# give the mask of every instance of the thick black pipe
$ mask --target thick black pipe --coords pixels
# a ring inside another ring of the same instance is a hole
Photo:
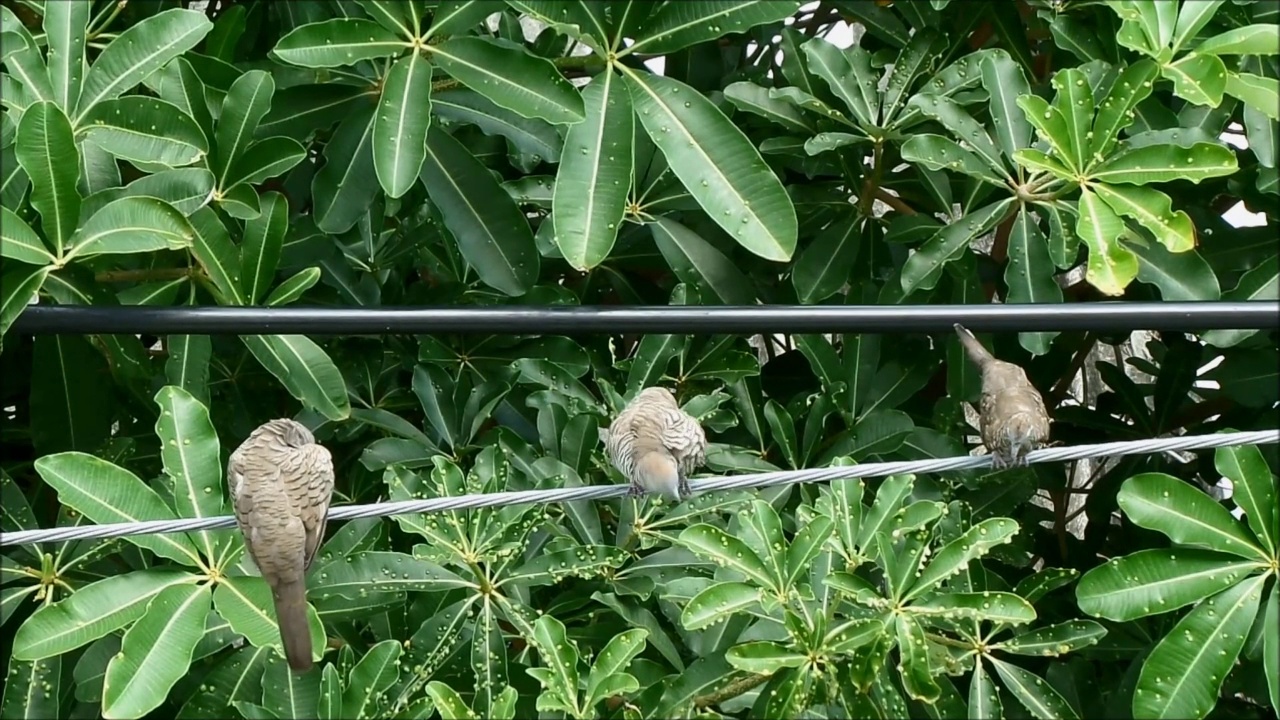
[[[1193,332],[1214,329],[1280,329],[1280,301],[1246,302],[1097,302],[1073,304],[859,306],[601,306],[401,307],[368,309],[317,307],[260,308],[256,307],[147,307],[29,306],[15,322],[11,331],[28,334],[192,334],[223,335],[270,334],[351,335],[451,333],[536,335],[542,334],[572,335],[610,333],[734,334],[839,332],[888,334],[952,332],[952,323],[960,322],[973,331],[1004,332],[1090,330],[1099,331],[1160,330]]]

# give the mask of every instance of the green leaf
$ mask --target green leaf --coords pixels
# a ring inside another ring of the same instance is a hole
[[[1108,562],[1087,572],[1077,584],[1076,595],[1080,608],[1091,615],[1121,622],[1172,611],[1200,600],[1239,580],[1257,568],[1255,561],[1242,561],[1222,554],[1192,549],[1173,548],[1144,550]]]
[[[242,183],[224,190],[214,198],[219,208],[231,217],[241,220],[255,219],[260,213],[260,206],[259,197],[256,190],[247,184]]]
[[[1225,92],[1264,114],[1273,120],[1280,120],[1280,93],[1280,80],[1248,73],[1239,73],[1227,72]]]
[[[298,165],[307,155],[307,150],[297,141],[291,138],[276,136],[252,142],[232,165],[226,182],[233,188],[243,185],[256,185],[283,174]]]
[[[737,571],[765,588],[776,587],[775,578],[756,553],[739,538],[732,536],[709,524],[699,523],[686,528],[679,536],[678,541],[699,555]]]
[[[1274,24],[1252,24],[1229,30],[1206,39],[1195,48],[1195,52],[1200,54],[1227,55],[1280,55],[1280,37]]]
[[[417,33],[417,23],[415,19],[419,10],[408,3],[402,3],[391,0],[356,0],[360,6],[368,15],[388,29],[401,34],[406,37],[414,37]]]
[[[510,296],[517,297],[527,293],[538,277],[540,261],[527,218],[509,198],[489,171],[456,139],[437,125],[427,138],[427,155],[421,171],[421,177],[432,200],[440,210],[446,225],[458,243],[458,250],[484,283]]]
[[[1075,167],[1082,168],[1087,166],[1092,137],[1090,133],[1095,111],[1095,100],[1086,75],[1078,68],[1067,68],[1056,73],[1050,83],[1056,92],[1052,104],[1062,119],[1071,154],[1069,157]]]
[[[1179,621],[1149,655],[1143,664],[1134,695],[1133,712],[1136,718],[1165,718],[1169,717],[1204,718],[1218,703],[1220,688],[1235,664],[1258,609],[1261,593],[1266,580],[1265,575],[1236,584],[1196,607]]]
[[[851,208],[843,212],[815,237],[799,254],[792,269],[791,281],[801,304],[816,304],[834,295],[848,282],[862,244],[865,226],[857,220],[856,211]]]
[[[438,681],[430,681],[425,685],[425,690],[431,699],[442,720],[472,720],[475,714],[458,693],[446,684]]]
[[[150,520],[175,520],[176,516],[157,493],[131,472],[94,456],[79,452],[64,452],[39,458],[35,462],[35,469],[45,482],[55,489],[62,504],[74,509],[99,524]],[[182,564],[199,565],[195,547],[185,535],[173,534],[127,536],[128,541]]]
[[[1139,526],[1162,533],[1176,544],[1227,553],[1247,558],[1266,560],[1268,555],[1248,534],[1224,507],[1202,492],[1183,481],[1162,473],[1143,473],[1130,478],[1124,482],[1117,497],[1117,502],[1128,518]]]
[[[1138,260],[1138,280],[1158,286],[1163,299],[1170,301],[1215,301],[1220,299],[1221,294],[1216,275],[1211,267],[1196,249],[1174,254],[1160,245],[1143,242],[1134,242],[1126,245]]]
[[[308,24],[295,28],[280,39],[272,51],[273,56],[284,62],[308,68],[326,68],[353,65],[360,61],[397,55],[411,47],[409,42],[374,21],[360,18],[335,18]]]
[[[1132,219],[1148,230],[1172,253],[1182,253],[1195,248],[1195,231],[1190,217],[1183,211],[1173,211],[1169,197],[1161,192],[1147,187],[1094,184],[1092,188],[1114,211]]]
[[[144,716],[162,704],[175,684],[187,674],[194,650],[203,635],[210,604],[209,586],[184,584],[167,588],[154,596],[143,615],[124,634],[119,652],[108,663],[103,683],[102,714],[104,718],[132,718]]]
[[[496,12],[501,12],[507,4],[499,0],[443,0],[433,12],[431,26],[423,36],[424,41],[436,36],[445,36],[463,34]]]
[[[1106,628],[1100,624],[1090,620],[1073,620],[1024,632],[995,646],[1007,652],[1019,655],[1055,657],[1093,645],[1108,633]]]
[[[273,648],[278,656],[283,657],[278,626],[274,611],[271,587],[259,576],[232,576],[223,578],[214,590],[213,599],[214,607],[220,616],[226,620],[234,632],[243,636],[248,643],[256,647]],[[323,650],[325,633],[313,607],[308,604],[307,611],[312,640],[313,659],[317,658]]]
[[[687,603],[681,614],[680,623],[686,630],[695,631],[707,628],[732,616],[737,613],[758,607],[761,597],[761,589],[744,583],[730,582],[722,582],[710,586],[700,592]]]
[[[1090,162],[1096,162],[1108,155],[1118,142],[1120,131],[1130,126],[1135,118],[1134,108],[1151,94],[1154,81],[1159,72],[1159,65],[1148,59],[1143,59],[1124,68],[1111,87],[1107,97],[1100,102],[1093,128],[1093,136]]]
[[[970,683],[968,719],[973,720],[982,720],[986,718],[1000,718],[1004,717],[998,689],[985,669],[985,665],[979,658],[975,663]]]
[[[570,150],[562,155],[556,179],[552,203],[555,241],[565,259],[576,269],[584,271],[599,265],[612,250],[623,219],[633,171],[634,114],[630,96],[620,78],[615,73],[607,72],[597,76],[581,90],[587,119],[569,127],[565,142]]]
[[[1013,159],[1015,152],[1031,145],[1033,128],[1016,102],[1019,97],[1032,94],[1022,67],[1003,50],[997,50],[982,61],[982,82],[990,96],[989,106],[994,126],[995,141],[1007,158]]]
[[[19,123],[15,144],[16,157],[31,181],[30,204],[41,216],[44,235],[53,247],[55,256],[61,256],[77,226],[81,200],[77,187],[80,169],[80,158],[75,145],[72,127],[65,114],[52,102],[37,102],[28,107]]]
[[[214,175],[205,168],[180,168],[163,171],[142,177],[128,184],[123,190],[122,197],[152,197],[171,205],[182,214],[188,218],[207,203],[212,197],[214,189]]]
[[[1037,137],[1048,145],[1053,154],[1053,159],[1062,162],[1073,175],[1081,169],[1074,163],[1077,155],[1071,141],[1071,132],[1065,119],[1058,108],[1037,95],[1024,95],[1017,98],[1017,105],[1023,112],[1028,122],[1035,128]],[[1029,148],[1018,150],[1014,158],[1025,164],[1027,159],[1039,153]]]
[[[932,170],[951,170],[999,187],[1005,187],[1005,181],[981,158],[975,153],[965,149],[949,138],[926,133],[912,135],[901,147],[902,159],[909,162],[920,164]]]
[[[899,613],[896,617],[895,628],[900,655],[901,679],[904,688],[913,699],[929,704],[933,703],[939,698],[941,690],[934,678],[929,663],[926,635],[922,626],[912,617]]]
[[[845,52],[824,38],[816,38],[805,43],[801,47],[807,58],[810,69],[824,80],[835,95],[843,101],[864,130],[878,127],[880,98],[876,90],[878,78],[872,68],[870,55],[858,45],[852,46]]]
[[[909,611],[916,614],[931,616],[940,616],[947,619],[965,618],[982,621],[1015,625],[1028,623],[1036,619],[1036,611],[1029,602],[1012,593],[986,591],[969,593],[955,592],[932,596],[928,599],[911,604]]]
[[[1227,85],[1227,69],[1221,58],[1215,55],[1203,55],[1192,52],[1175,62],[1161,66],[1161,75],[1173,83],[1176,95],[1196,105],[1205,105],[1216,108],[1220,103]]]
[[[383,81],[381,99],[374,119],[372,132],[374,167],[384,192],[391,198],[399,198],[411,188],[417,179],[425,157],[427,132],[430,124],[431,66],[418,52],[413,52],[393,62]]]
[[[541,683],[544,693],[539,699],[539,706],[543,705],[544,700],[552,700],[553,706],[570,710],[576,716],[581,714],[578,709],[579,674],[578,665],[579,655],[575,644],[566,637],[564,625],[551,615],[542,615],[535,624],[533,641],[539,652],[539,658],[548,667],[544,668],[530,668],[526,671]]]
[[[215,517],[224,514],[221,466],[218,438],[209,417],[208,409],[181,387],[166,386],[156,394],[155,400],[161,411],[155,426],[157,437],[161,442],[161,456],[166,474],[172,483],[170,488],[176,512],[183,518]],[[209,561],[214,561],[217,543],[209,531],[196,531],[191,536]]]
[[[238,251],[222,221],[213,209],[207,206],[201,208],[190,216],[190,224],[195,232],[191,252],[221,295],[221,304],[244,305],[240,287]]]
[[[189,165],[202,159],[210,151],[203,131],[190,116],[174,105],[159,99],[131,95],[100,103],[83,118],[80,127],[87,140],[114,156],[138,163],[152,163],[174,167]]]
[[[1176,53],[1188,42],[1211,20],[1225,0],[1205,0],[1197,3],[1185,3],[1179,8],[1171,45],[1172,52]]]
[[[121,32],[101,52],[91,66],[85,78],[73,122],[78,127],[84,118],[97,104],[119,97],[175,58],[196,46],[214,26],[202,11],[174,8],[151,15]]]
[[[36,297],[51,269],[48,265],[41,267],[22,264],[9,263],[0,279],[0,340],[7,333],[12,324],[17,318]],[[8,242],[7,236],[3,241]]]
[[[724,304],[741,305],[754,304],[755,294],[751,282],[732,261],[716,248],[687,227],[665,216],[661,216],[649,225],[656,244],[668,264],[682,281],[697,289],[710,301],[712,295]]]
[[[401,641],[394,639],[387,639],[373,645],[350,671],[342,701],[343,717],[372,717],[377,715],[381,698],[399,679],[402,648]]]
[[[304,335],[244,335],[241,339],[260,363],[284,385],[291,395],[330,420],[342,420],[349,416],[351,410],[346,387],[341,373],[333,361],[321,347]]]
[[[17,214],[6,207],[0,209],[0,256],[20,262],[37,266],[48,265],[56,261],[39,235]]]
[[[263,70],[251,70],[237,78],[227,92],[217,124],[215,149],[209,165],[216,175],[218,188],[224,191],[234,186],[230,181],[231,167],[240,159],[252,141],[259,123],[269,110],[276,85],[271,75]]]
[[[557,125],[571,125],[585,119],[583,97],[549,60],[531,54],[523,47],[501,44],[486,38],[471,36],[456,36],[439,45],[432,46],[432,58],[436,64],[461,83],[485,96],[498,105],[527,118],[538,118]]]
[[[1276,480],[1261,452],[1256,446],[1221,447],[1215,451],[1214,468],[1232,482],[1232,499],[1245,513],[1247,521],[1263,547],[1273,554],[1280,545],[1280,524]]]
[[[1098,195],[1086,188],[1082,190],[1079,202],[1079,215],[1076,227],[1076,233],[1088,248],[1086,279],[1089,283],[1106,295],[1119,296],[1138,274],[1139,266],[1136,256],[1122,245],[1118,240],[1125,231],[1123,221]]]
[[[587,678],[586,699],[585,707],[594,707],[609,696],[621,694],[614,688],[609,688],[610,680],[620,677],[630,677],[624,673],[635,657],[645,649],[648,631],[641,628],[634,628],[614,636],[597,655]],[[639,688],[637,684],[633,689]]]
[[[1280,707],[1280,584],[1273,584],[1269,600],[1263,611],[1264,615],[1263,635],[1264,639],[1263,658],[1264,673],[1268,679],[1271,703],[1273,708]]]
[[[41,606],[26,619],[13,636],[12,654],[18,660],[36,660],[55,657],[75,649],[126,626],[143,616],[151,600],[165,589],[180,585],[194,585],[200,577],[172,567],[156,567],[110,576],[84,586],[58,602]]]
[[[183,214],[168,204],[151,197],[139,196],[122,198],[111,202],[94,214],[71,238],[72,247],[67,251],[66,258],[78,257],[82,258],[105,254],[124,254],[162,250],[177,250],[192,247],[196,237],[196,230]]]
[[[904,597],[904,601],[917,597],[935,587],[945,579],[966,568],[971,561],[985,555],[998,545],[1009,543],[1019,530],[1018,524],[1007,518],[996,517],[982,521],[936,552],[926,568],[919,573],[914,584]]]
[[[324,149],[325,163],[315,175],[311,184],[313,213],[317,227],[328,234],[342,234],[351,229],[367,212],[379,188],[372,154],[372,132],[375,109],[370,105],[357,109],[342,121]]]
[[[786,575],[784,585],[792,588],[811,568],[811,564],[823,549],[834,528],[834,521],[825,517],[817,517],[800,528],[792,539],[786,555]]]
[[[1121,150],[1096,166],[1089,173],[1091,179],[1098,182],[1140,185],[1177,180],[1187,180],[1197,184],[1203,179],[1230,175],[1238,169],[1234,152],[1226,146],[1213,143],[1197,143],[1188,148],[1171,145],[1152,145]]]
[[[972,239],[989,231],[1001,222],[1013,206],[1014,200],[1008,197],[994,203],[970,212],[965,217],[942,228],[920,248],[911,252],[904,265],[900,277],[901,288],[908,295],[918,290],[928,290],[934,288],[941,277],[945,265],[961,257]]]
[[[769,168],[744,134],[699,92],[677,80],[629,70],[626,75],[634,105],[646,131],[670,164],[671,169],[711,218],[741,245],[762,258],[782,262],[789,260],[796,247],[797,224],[794,206],[778,178]]]
[[[744,672],[767,675],[771,675],[784,668],[801,667],[809,661],[805,653],[791,650],[775,642],[763,641],[755,641],[736,645],[725,652],[725,658],[733,667]]]
[[[990,661],[1000,676],[1005,686],[1016,699],[1038,720],[1054,720],[1073,719],[1079,717],[1073,708],[1052,686],[1036,675],[1020,667],[1002,661],[990,656]]]
[[[986,129],[979,123],[958,103],[953,99],[945,96],[921,93],[912,97],[908,104],[918,110],[926,117],[937,121],[961,139],[1001,177],[1008,177],[1008,173],[1001,158],[1000,150],[992,140]]]
[[[56,104],[58,99],[54,94],[42,52],[39,46],[23,23],[8,6],[3,6],[0,16],[3,21],[4,32],[8,34],[3,50],[3,60],[8,70],[21,84],[27,95],[26,101],[48,102]],[[16,93],[10,92],[5,95],[10,98]]]
[[[320,280],[322,273],[321,269],[317,267],[311,267],[302,270],[278,285],[267,297],[264,303],[267,306],[279,306],[288,304],[296,300]]]
[[[1005,269],[1004,278],[1008,291],[1005,301],[1010,304],[1025,303],[1061,303],[1063,299],[1062,291],[1055,279],[1055,269],[1050,252],[1048,241],[1040,230],[1036,216],[1026,208],[1015,217],[1008,240],[1008,263]],[[1047,332],[1019,333],[1020,342],[1031,354],[1040,355],[1048,353],[1052,342],[1057,333]]]
[[[772,90],[750,82],[740,81],[731,84],[724,89],[725,98],[740,110],[746,111],[776,123],[791,131],[806,135],[811,135],[816,131],[810,120],[800,113],[794,104],[774,97]]]
[[[653,12],[635,36],[635,41],[623,54],[640,51],[657,55],[669,54],[705,41],[722,37],[728,33],[740,33],[757,26],[782,20],[795,14],[801,3],[796,0],[748,0],[742,1],[706,1],[666,3]]]
[[[363,551],[350,554],[311,571],[319,580],[317,588],[322,588],[324,598],[335,595],[358,599],[372,593],[389,591],[434,592],[460,588],[477,589],[475,584],[436,564],[404,553],[377,551]]]
[[[248,305],[256,304],[263,296],[272,283],[279,262],[288,225],[288,203],[284,196],[277,192],[273,191],[263,195],[260,216],[246,222],[241,250],[240,276],[243,287],[243,298]]]
[[[49,50],[48,63],[48,73],[54,101],[65,111],[72,111],[78,102],[86,68],[86,31],[90,19],[91,3],[64,3],[54,2],[44,5],[43,25]]]

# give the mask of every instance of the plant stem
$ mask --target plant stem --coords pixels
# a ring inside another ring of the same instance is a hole
[[[753,674],[733,681],[716,691],[694,698],[694,708],[702,709],[713,706],[738,696],[768,681],[771,676],[767,675]]]

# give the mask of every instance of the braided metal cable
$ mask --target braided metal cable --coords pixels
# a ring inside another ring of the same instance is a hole
[[[622,497],[630,490],[626,484],[569,488],[488,493],[333,507],[328,514],[329,521],[538,503],[543,504]],[[787,484],[830,481],[835,479],[880,477],[899,474],[919,474],[988,467],[992,463],[989,455],[872,463],[824,468],[747,474],[689,481],[693,492],[745,489]],[[1280,443],[1280,429],[1044,448],[1030,452],[1026,457],[1029,463],[1059,462],[1079,459],[1208,449],[1232,446]],[[100,539],[137,535],[174,533],[235,527],[234,516],[132,522],[30,530],[0,533],[0,546],[75,540]]]

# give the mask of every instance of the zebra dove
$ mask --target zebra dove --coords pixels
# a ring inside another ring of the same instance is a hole
[[[631,483],[631,496],[636,497],[651,491],[678,501],[691,494],[686,476],[705,461],[706,437],[698,422],[679,407],[671,391],[659,386],[642,390],[601,435],[612,463]]]
[[[992,468],[999,469],[1026,465],[1026,453],[1043,445],[1048,439],[1051,421],[1042,397],[1019,366],[995,358],[967,329],[956,323],[955,328],[965,352],[981,373],[982,394],[979,405],[980,433],[983,442],[992,456]]]
[[[334,469],[329,451],[316,443],[312,434],[306,427],[290,419],[276,419],[259,426],[230,456],[227,476],[236,519],[244,538],[247,550],[271,589],[285,657],[293,671],[304,672],[312,668],[312,646],[307,614],[305,575],[323,537],[334,484]]]

